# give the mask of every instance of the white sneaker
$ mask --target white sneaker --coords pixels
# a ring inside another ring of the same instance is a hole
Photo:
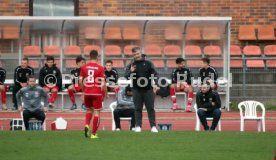
[[[120,131],[120,128],[116,128],[116,131]]]
[[[141,126],[140,128],[139,126],[135,128],[135,132],[141,132]]]
[[[130,129],[132,130],[130,131],[135,131],[137,129],[134,127]]]
[[[151,129],[151,132],[156,133],[158,133],[158,131],[156,127],[154,125]]]

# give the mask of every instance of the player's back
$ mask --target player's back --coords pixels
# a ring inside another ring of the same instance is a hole
[[[101,82],[103,78],[104,80],[104,68],[100,65],[94,62],[90,62],[81,67],[80,75],[83,79],[84,89],[84,93],[87,94],[98,95],[102,95],[101,86]]]

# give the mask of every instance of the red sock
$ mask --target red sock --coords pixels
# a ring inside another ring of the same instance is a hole
[[[176,95],[175,88],[170,88],[170,93],[172,100],[173,104],[177,103],[176,102]]]
[[[6,91],[5,90],[1,92],[2,104],[6,104]]]
[[[93,121],[93,127],[92,131],[93,135],[97,135],[96,134],[99,124],[100,120],[99,122],[99,117],[98,116],[94,116]]]
[[[90,125],[90,122],[92,117],[92,113],[86,113],[85,118],[85,123],[86,125]]]
[[[68,89],[68,94],[73,104],[76,104],[75,100],[74,91],[72,89]]]
[[[52,92],[52,97],[51,95],[52,104],[53,102],[54,104],[57,97],[57,93],[59,92]]]
[[[193,100],[193,92],[189,92],[188,95],[188,105],[191,105]]]

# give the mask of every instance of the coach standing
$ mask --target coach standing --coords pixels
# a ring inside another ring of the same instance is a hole
[[[148,117],[150,124],[151,128],[151,132],[159,132],[156,128],[155,112],[154,107],[154,100],[155,94],[154,96],[152,81],[151,79],[152,75],[156,78],[155,81],[157,85],[157,82],[158,74],[156,71],[151,61],[145,60],[142,55],[139,47],[136,47],[132,49],[132,51],[134,59],[126,68],[125,77],[130,79],[132,80],[133,90],[133,99],[135,107],[135,111],[136,125],[135,132],[141,132],[142,122],[142,115],[143,105],[145,104],[148,113]]]

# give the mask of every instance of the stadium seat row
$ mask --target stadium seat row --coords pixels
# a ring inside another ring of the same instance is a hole
[[[249,45],[244,47],[242,51],[240,47],[241,46],[235,45],[231,45],[230,48],[230,54],[232,57],[235,56],[242,56],[243,53],[246,56],[261,56],[263,52],[264,54],[264,55],[269,56],[276,56],[276,45],[269,45],[265,46],[262,52],[260,47],[255,45]]]
[[[239,32],[238,39],[241,40],[276,40],[274,29],[274,26],[272,25],[265,25],[256,27],[253,25],[244,25],[239,27]],[[257,28],[257,33],[256,31]]]

